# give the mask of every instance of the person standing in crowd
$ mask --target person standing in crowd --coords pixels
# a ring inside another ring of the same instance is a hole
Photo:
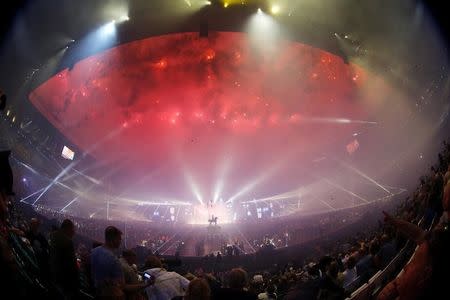
[[[30,221],[29,230],[24,234],[29,241],[32,247],[38,262],[40,268],[45,278],[48,278],[49,272],[48,262],[49,260],[49,245],[47,240],[43,234],[39,230],[41,223],[37,218],[32,218]]]
[[[124,250],[120,259],[120,261],[124,275],[125,285],[136,285],[140,283],[139,275],[138,274],[136,265],[137,261],[137,257],[136,253],[131,250]],[[144,295],[142,290],[137,291],[133,291],[125,292],[126,300],[144,300]]]
[[[57,287],[66,299],[77,299],[79,291],[79,274],[73,241],[72,240],[75,234],[75,225],[71,220],[65,219],[62,223],[59,230],[58,230],[52,234],[50,242],[50,269],[52,278]]]
[[[94,286],[97,299],[114,299],[121,300],[125,299],[125,293],[132,293],[143,289],[152,284],[152,280],[146,283],[130,284],[126,284],[124,274],[121,263],[115,253],[120,247],[122,239],[122,232],[117,228],[113,226],[108,226],[105,230],[104,234],[105,242],[103,245],[96,248],[92,251],[91,258],[91,269]]]

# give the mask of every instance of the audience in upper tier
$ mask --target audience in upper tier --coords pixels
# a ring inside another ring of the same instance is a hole
[[[0,154],[0,166],[4,167],[0,173],[0,281],[2,285],[2,295],[15,295],[11,298],[84,299],[168,299],[344,299],[373,276],[378,271],[386,267],[401,249],[411,249],[412,257],[399,276],[392,276],[390,282],[377,293],[378,299],[441,299],[446,293],[447,272],[450,268],[450,248],[448,214],[450,199],[450,145],[444,142],[444,149],[439,155],[439,163],[432,167],[430,175],[423,176],[416,191],[391,213],[384,212],[385,222],[376,228],[364,227],[364,232],[346,238],[329,234],[324,240],[319,235],[302,239],[312,243],[309,257],[297,257],[293,253],[291,263],[271,265],[257,263],[279,256],[282,252],[275,250],[248,255],[207,257],[190,262],[179,262],[179,256],[175,257],[176,264],[155,255],[146,255],[160,248],[144,247],[124,250],[121,230],[105,221],[94,224],[95,220],[86,223],[79,219],[65,216],[60,225],[51,227],[51,221],[15,201],[7,153]],[[301,227],[290,224],[263,235],[293,238]],[[350,209],[339,217],[355,216],[347,229],[353,224],[364,224],[368,217]],[[79,233],[88,233],[90,228],[98,232],[98,227],[102,227],[104,242],[100,244]],[[333,217],[325,214],[320,225],[332,224],[327,232],[331,232],[336,223]],[[153,238],[167,241],[171,232],[158,231]],[[239,266],[246,261],[256,263],[247,265],[247,271]],[[152,240],[152,233],[145,233],[147,240]],[[145,264],[140,268],[141,258],[146,256]],[[238,240],[235,244],[238,248],[244,248]],[[280,237],[282,249],[287,245]],[[92,250],[85,246],[92,244]],[[257,235],[248,231],[249,236]],[[299,258],[303,263],[294,262]]]

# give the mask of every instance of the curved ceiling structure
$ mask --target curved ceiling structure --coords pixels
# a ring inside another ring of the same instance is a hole
[[[31,104],[66,138],[80,150],[71,168],[83,163],[83,157],[90,154],[101,168],[87,173],[104,186],[89,193],[76,183],[66,201],[37,197],[42,204],[79,215],[90,214],[105,206],[104,192],[111,194],[117,207],[117,216],[138,216],[133,205],[146,203],[157,206],[168,203],[176,207],[193,206],[220,203],[223,210],[239,211],[245,216],[250,209],[278,206],[278,216],[300,211],[306,213],[345,208],[391,197],[404,191],[403,187],[425,162],[423,156],[437,144],[433,137],[446,125],[448,112],[448,89],[447,58],[437,36],[424,21],[417,21],[417,8],[409,1],[403,1],[392,10],[374,5],[357,5],[351,1],[330,5],[294,2],[289,9],[287,1],[279,1],[285,12],[277,16],[255,10],[259,3],[226,9],[220,5],[195,7],[200,1],[180,1],[176,5],[152,4],[161,13],[144,14],[150,9],[141,1],[110,1],[128,7],[129,22],[99,4],[96,12],[115,16],[116,23],[109,21],[85,30],[83,35],[67,35],[56,42],[53,53],[18,90],[26,99],[15,98],[17,107]],[[425,34],[430,43],[409,51],[409,46],[418,44],[416,38]],[[377,13],[388,13],[381,20],[377,20]],[[106,17],[88,20],[91,24]],[[230,221],[233,212],[224,212]],[[367,22],[363,22],[362,13],[367,15]],[[343,10],[353,5],[354,11]],[[325,16],[334,16],[325,23]]]

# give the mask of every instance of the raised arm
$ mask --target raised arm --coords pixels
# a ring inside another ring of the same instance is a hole
[[[385,215],[384,221],[387,223],[392,225],[404,235],[418,244],[422,243],[425,239],[426,235],[426,232],[416,225],[407,221],[397,218],[392,217],[391,215],[384,211],[383,210],[384,217]]]

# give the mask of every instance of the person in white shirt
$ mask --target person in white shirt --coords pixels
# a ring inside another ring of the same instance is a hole
[[[155,256],[149,256],[146,261],[145,266],[146,270],[145,273],[151,275],[154,280],[154,284],[146,288],[146,292],[149,300],[169,300],[175,297],[180,296],[184,296],[186,290],[189,284],[189,280],[175,272],[169,272],[163,268],[162,262]]]

